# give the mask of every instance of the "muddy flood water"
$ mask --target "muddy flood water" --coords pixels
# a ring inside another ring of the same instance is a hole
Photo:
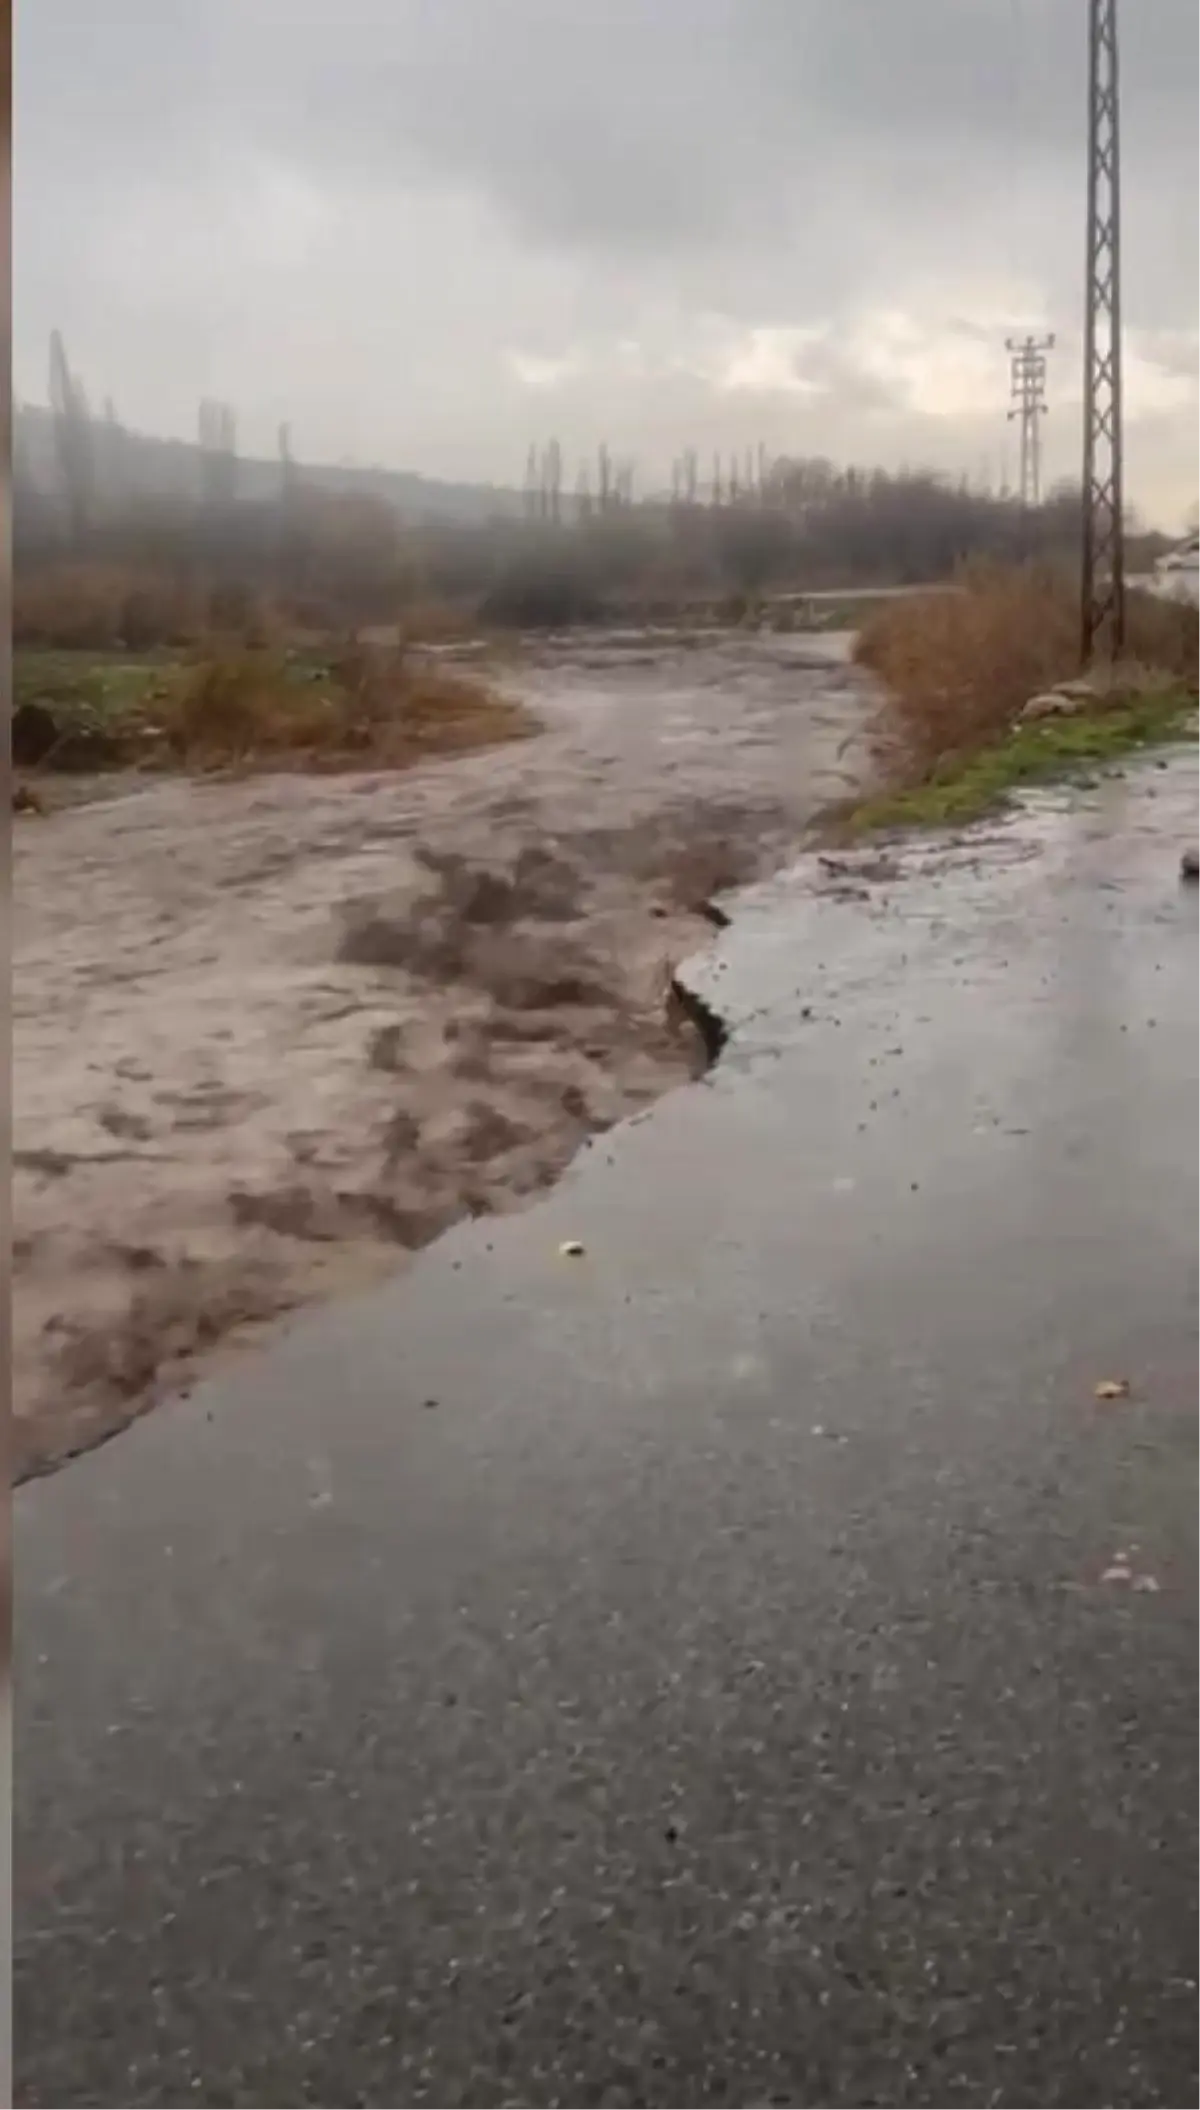
[[[393,775],[124,783],[16,830],[14,969],[14,1398],[19,1473],[35,1472],[101,1437],[293,1306],[376,1281],[461,1215],[510,1207],[555,1175],[587,1140],[703,1066],[699,1035],[671,998],[672,968],[708,934],[711,897],[781,865],[818,809],[864,780],[868,691],[849,663],[847,638],[716,636],[698,643],[614,635],[540,649],[502,679],[544,722],[536,738]]]

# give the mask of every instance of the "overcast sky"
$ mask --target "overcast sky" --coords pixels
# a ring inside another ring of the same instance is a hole
[[[236,405],[242,452],[272,451],[278,422],[290,419],[300,458],[376,462],[447,476],[519,483],[529,440],[558,435],[569,463],[602,440],[639,461],[642,484],[666,479],[675,452],[767,446],[866,462],[918,462],[998,476],[1007,449],[1005,332],[1031,325],[1058,331],[1049,378],[1048,475],[1078,467],[1084,175],[1086,0],[336,0],[29,0],[17,13],[14,372],[20,398],[45,400],[48,332],[58,326],[94,400],[110,396],[131,426],[193,436],[198,398],[214,394]],[[1128,479],[1133,500],[1171,526],[1187,513],[1197,493],[1197,0],[1125,0],[1122,57]]]

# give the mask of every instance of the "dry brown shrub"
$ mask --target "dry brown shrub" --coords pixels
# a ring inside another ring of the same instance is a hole
[[[249,643],[270,643],[279,631],[278,617],[267,599],[252,589],[222,585],[205,587],[188,583],[160,570],[64,560],[16,576],[13,593],[13,642],[18,646],[43,649],[148,652],[158,649],[194,646],[213,633],[236,636]]]
[[[913,763],[926,764],[1002,736],[1029,696],[1079,672],[1079,590],[1068,574],[1053,569],[984,563],[963,567],[953,592],[932,592],[885,603],[869,618],[860,636],[855,656],[881,679],[887,691],[883,727]],[[1140,681],[1147,674],[1195,687],[1198,625],[1196,609],[1132,592],[1127,607],[1127,653]]]
[[[179,759],[205,764],[240,761],[275,745],[279,695],[287,681],[286,671],[276,662],[256,653],[239,653],[215,657],[198,665],[178,686],[162,715],[169,748]]]
[[[198,666],[171,697],[164,717],[168,744],[178,759],[209,767],[250,763],[320,767],[398,768],[427,755],[458,752],[525,735],[537,724],[521,706],[499,696],[479,682],[409,657],[401,651],[374,651],[356,645],[347,649],[320,679],[305,681],[270,651],[247,651],[219,655]]]
[[[472,613],[469,607],[430,597],[420,597],[409,601],[402,610],[399,627],[404,638],[412,643],[454,643],[474,634],[477,628],[472,619]]]
[[[204,628],[202,607],[192,595],[157,576],[142,577],[125,568],[83,563],[61,563],[15,578],[13,596],[13,641],[15,645],[46,648],[112,650],[127,646],[138,651],[156,643],[175,644],[192,641]]]

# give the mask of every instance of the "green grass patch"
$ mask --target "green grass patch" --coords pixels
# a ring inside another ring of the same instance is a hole
[[[33,701],[106,719],[124,717],[173,694],[205,655],[197,651],[105,652],[88,649],[16,647],[12,659],[14,705]],[[333,669],[329,653],[298,651],[271,657],[282,679],[295,686],[332,685]]]
[[[480,677],[395,648],[380,651],[349,645],[338,653],[278,652],[260,647],[231,648],[214,639],[207,651],[144,654],[29,648],[14,653],[14,700],[13,749],[17,767],[81,775],[121,769],[224,768],[404,768],[426,756],[463,752],[534,733],[538,723],[521,705],[494,692]]]
[[[817,633],[828,632],[858,631],[877,614],[880,608],[888,605],[889,596],[856,596],[843,601],[811,600],[803,604],[800,613],[803,619],[796,626],[800,631]]]
[[[155,689],[177,678],[181,662],[166,655],[137,655],[18,647],[13,651],[13,703],[37,702],[106,717],[121,715],[146,703]]]
[[[890,789],[858,804],[846,815],[844,825],[854,835],[881,829],[934,828],[971,822],[999,809],[1023,788],[1077,780],[1142,749],[1175,741],[1196,731],[1196,698],[1184,690],[1159,690],[1072,717],[1053,718],[1015,727],[1004,739],[956,756],[945,756],[922,781]]]
[[[169,755],[166,734],[185,705],[207,660],[199,651],[161,650],[138,653],[90,649],[19,647],[13,653],[13,701],[16,711],[31,704],[49,712],[60,734],[47,766],[66,773],[148,765]],[[262,667],[272,683],[304,709],[317,699],[336,700],[336,681],[327,655],[303,654],[273,655],[261,650],[237,655],[240,668]]]

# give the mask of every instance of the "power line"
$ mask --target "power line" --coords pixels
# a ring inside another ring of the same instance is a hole
[[[1053,333],[1040,337],[1029,335],[1022,340],[1010,338],[1005,341],[1010,355],[1010,392],[1013,405],[1007,413],[1009,421],[1019,420],[1019,495],[1023,508],[1036,507],[1041,501],[1041,448],[1040,419],[1048,413],[1044,398],[1047,372],[1046,352],[1055,345]]]
[[[1089,93],[1085,327],[1082,597],[1081,646],[1085,666],[1102,649],[1114,662],[1123,650],[1125,629],[1120,246],[1119,89],[1116,0],[1089,0]]]

